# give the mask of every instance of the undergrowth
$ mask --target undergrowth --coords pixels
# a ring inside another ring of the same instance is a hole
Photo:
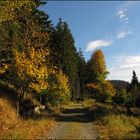
[[[99,134],[101,139],[140,139],[140,117],[138,116],[128,115],[127,112],[127,108],[119,106],[105,105],[104,104],[95,102],[93,106],[90,109],[92,113],[93,118],[96,123],[97,130]]]

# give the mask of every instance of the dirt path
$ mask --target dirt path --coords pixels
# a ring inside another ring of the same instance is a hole
[[[75,104],[74,104],[64,108],[61,114],[57,115],[56,118],[57,123],[56,124],[49,133],[47,137],[49,139],[98,139],[98,135],[97,134],[96,129],[92,120],[92,118],[89,113],[87,108],[83,107],[82,103],[77,103]]]

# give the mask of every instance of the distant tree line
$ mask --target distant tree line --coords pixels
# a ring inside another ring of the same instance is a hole
[[[116,97],[115,95],[114,101],[115,103],[130,107],[139,107],[140,105],[140,84],[138,80],[138,78],[135,71],[133,71],[133,73],[132,78],[130,83],[128,82],[117,80],[112,80],[111,82],[114,86],[115,87],[117,92],[116,93]]]

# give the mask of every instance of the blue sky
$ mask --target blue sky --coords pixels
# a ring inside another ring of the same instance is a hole
[[[110,74],[107,79],[116,79],[130,81],[132,76],[132,71],[135,70],[140,79],[140,20],[139,16],[140,12],[140,1],[48,1],[46,5],[40,7],[40,9],[44,11],[49,15],[52,22],[55,26],[61,16],[62,20],[67,22],[75,40],[75,45],[77,48],[81,48],[86,60],[90,59],[92,52],[97,49],[101,48],[105,56],[106,64]]]

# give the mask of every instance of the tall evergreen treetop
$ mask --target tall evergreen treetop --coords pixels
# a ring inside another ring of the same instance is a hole
[[[85,91],[86,77],[87,76],[86,73],[86,62],[84,58],[83,53],[80,47],[78,54],[78,74],[80,86],[80,95],[81,93],[80,97],[83,98]]]
[[[133,74],[131,82],[132,85],[138,84],[138,79],[136,75],[136,73],[133,69]]]
[[[52,58],[53,56],[52,63],[53,63],[66,74],[69,78],[70,85],[71,89],[72,94],[73,92],[73,97],[76,92],[76,86],[77,72],[77,54],[76,49],[74,43],[74,39],[70,30],[67,23],[62,21],[60,18],[59,21],[54,29],[53,33],[52,34],[50,48],[52,52]]]
[[[133,95],[133,102],[135,108],[136,105],[137,98],[139,91],[139,86],[138,79],[136,75],[136,73],[133,69],[133,74],[132,79],[130,84],[130,88],[129,86],[131,92]]]

